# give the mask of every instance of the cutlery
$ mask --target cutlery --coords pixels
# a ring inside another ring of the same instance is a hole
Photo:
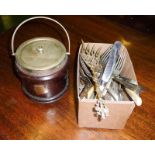
[[[116,62],[119,55],[119,51],[121,46],[121,43],[117,41],[118,42],[115,42],[112,48],[112,50],[109,56],[109,58],[104,70],[104,72],[101,79],[101,85],[103,85],[108,82],[112,75]]]
[[[121,54],[120,56],[121,53],[119,52],[121,47],[121,43],[118,41],[116,41],[113,46],[112,49],[111,53],[110,53],[108,61],[106,65],[102,76],[101,77],[101,82],[100,89],[102,92],[102,97],[105,96],[106,92],[107,92],[107,88],[109,88],[112,81],[113,75],[114,74],[118,74],[119,76],[120,71],[120,67],[123,67],[122,61],[119,60],[123,60],[119,58],[121,58]]]
[[[125,89],[127,93],[135,103],[137,106],[141,106],[142,104],[142,100],[140,96],[130,89],[126,88]]]
[[[135,80],[126,78],[124,77],[115,77],[114,79],[124,86],[127,93],[135,103],[137,106],[141,106],[142,102],[142,100],[140,96],[139,95],[142,89]]]

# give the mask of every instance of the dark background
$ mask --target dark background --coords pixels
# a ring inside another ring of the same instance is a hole
[[[142,16],[126,15],[122,15],[118,16],[103,16],[110,20],[120,23],[129,27],[131,27],[135,29],[144,33],[153,34],[155,34],[155,16],[148,16],[140,15]],[[1,15],[0,18],[0,33],[1,33],[5,31],[14,26],[15,26],[25,19],[32,16],[24,15],[13,15],[15,16],[9,15]],[[103,17],[102,15],[101,17]]]

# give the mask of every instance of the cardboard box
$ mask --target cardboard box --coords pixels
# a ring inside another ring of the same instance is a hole
[[[109,116],[104,119],[103,119],[100,121],[98,121],[97,117],[94,116],[94,114],[93,109],[97,101],[97,99],[81,99],[79,96],[79,80],[80,82],[79,75],[79,66],[80,68],[79,61],[79,55],[78,53],[77,76],[77,87],[78,105],[78,123],[79,127],[96,128],[118,129],[120,129],[124,128],[124,127],[133,110],[135,106],[135,104],[134,102],[129,100],[129,98],[126,98],[125,101],[111,101],[105,100],[105,103],[106,105],[109,109]],[[136,77],[131,60],[130,59],[127,49],[123,46],[124,47],[120,49],[122,50],[126,50],[124,51],[127,52],[127,56],[126,61],[122,70],[121,75],[131,79],[133,79],[137,81]],[[95,43],[95,47],[97,48],[102,47],[101,53],[102,52],[103,52],[112,44],[105,44]],[[90,47],[94,45],[94,43],[89,43]],[[80,54],[81,49],[81,45],[79,51]]]

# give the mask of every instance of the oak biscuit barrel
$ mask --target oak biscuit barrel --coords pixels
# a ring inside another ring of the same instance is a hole
[[[26,20],[19,24],[13,33],[11,41],[12,55],[15,56],[15,65],[17,73],[21,80],[22,88],[25,94],[30,98],[39,102],[47,103],[56,101],[57,100],[61,97],[62,97],[67,88],[68,84],[68,73],[67,69],[68,63],[68,56],[70,53],[70,39],[68,34],[65,28],[57,21],[51,18],[47,17],[40,16],[38,17],[33,17]],[[49,20],[59,25],[64,31],[67,37],[68,43],[68,53],[64,45],[59,41],[53,38],[49,37],[38,37],[30,39],[22,43],[16,50],[16,53],[14,50],[14,39],[17,32],[20,27],[27,22],[36,19],[44,19]]]

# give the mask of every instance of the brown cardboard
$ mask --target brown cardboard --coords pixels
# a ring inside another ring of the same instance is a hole
[[[93,108],[97,101],[96,99],[80,99],[79,94],[79,66],[79,55],[78,55],[77,74],[77,92],[79,104],[78,105],[78,123],[79,127],[96,128],[118,129],[120,129],[124,128],[124,127],[133,110],[135,106],[135,104],[133,101],[129,101],[129,99],[126,99],[126,101],[118,101],[120,102],[112,101],[105,101],[106,106],[108,107],[110,112],[108,117],[105,118],[100,121],[98,121],[97,117],[94,116]],[[128,53],[127,49],[123,46],[122,50],[124,50],[127,52],[127,56],[125,64],[125,66],[122,71],[121,74],[123,76],[136,80],[136,76],[134,71],[133,66]],[[95,47],[97,48],[102,46],[102,48],[101,52],[103,52],[112,44],[105,44],[95,43]],[[94,43],[89,43],[90,47],[94,45]],[[81,45],[79,51],[79,53],[81,49]]]

